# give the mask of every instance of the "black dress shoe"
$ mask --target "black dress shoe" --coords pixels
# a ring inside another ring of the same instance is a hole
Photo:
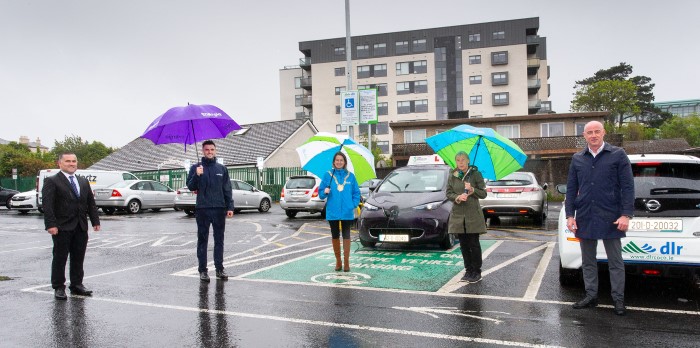
[[[216,277],[219,279],[224,280],[228,280],[229,276],[227,274],[224,270],[217,270],[216,273]]]
[[[596,307],[598,305],[598,301],[597,298],[587,297],[584,298],[584,299],[578,302],[574,303],[572,307],[575,309],[579,309]]]
[[[67,300],[67,296],[65,292],[64,288],[57,288],[59,289],[55,289],[55,298],[58,300]]]
[[[70,286],[69,288],[71,292],[77,295],[86,296],[91,296],[93,292],[84,287],[81,283],[80,285]]]
[[[200,281],[205,282],[210,282],[210,277],[209,277],[207,272],[200,272]]]
[[[626,315],[626,308],[623,301],[616,301],[614,304],[614,313],[619,316],[622,316]]]

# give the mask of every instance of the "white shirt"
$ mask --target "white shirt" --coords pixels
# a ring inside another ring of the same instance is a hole
[[[597,152],[594,152],[588,145],[588,149],[590,153],[591,153],[594,158],[598,155],[603,148],[604,148],[605,142],[603,141]]]
[[[78,195],[80,195],[80,187],[77,178],[78,177],[74,175],[76,174],[69,174],[65,172],[61,171],[66,177],[69,181],[69,185],[70,183],[70,178],[71,176],[75,177],[73,179],[78,192]]]

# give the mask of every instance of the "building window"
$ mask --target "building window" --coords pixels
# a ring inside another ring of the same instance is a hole
[[[480,33],[475,33],[477,34],[470,34],[468,37],[468,41],[471,42],[481,42]]]
[[[421,80],[419,81],[414,81],[414,93],[427,93],[428,91],[428,84],[426,80]]]
[[[499,125],[496,130],[499,134],[505,137],[510,139],[515,138],[520,138],[520,125]]]
[[[341,105],[336,105],[335,108],[335,114],[340,114],[341,109],[340,106]]]
[[[380,149],[381,153],[385,153],[383,154],[389,153],[389,141],[377,141],[376,144],[379,149]]]
[[[345,76],[345,67],[340,67],[342,68],[335,68],[334,71],[335,76]]]
[[[509,92],[503,92],[499,93],[493,93],[492,95],[493,101],[493,105],[508,105],[509,103]]]
[[[378,122],[376,125],[376,134],[379,135],[389,134],[389,129],[388,122]]]
[[[334,55],[340,56],[344,56],[345,54],[345,47],[337,47],[335,48],[334,49]]]
[[[498,113],[493,116],[498,117],[506,117],[507,115],[506,113],[502,113],[498,114]]]
[[[551,105],[551,101],[542,101],[541,103],[540,112],[551,112],[552,110]]]
[[[397,113],[400,114],[407,114],[411,112],[411,102],[409,101],[401,101],[397,102]]]
[[[470,96],[470,104],[473,105],[478,104],[482,104],[482,95],[477,95],[475,96]]]
[[[417,100],[413,102],[414,104],[414,111],[418,113],[419,112],[423,113],[424,112],[428,112],[428,100],[426,99],[422,100]]]
[[[387,96],[388,94],[388,85],[385,83],[381,83],[383,84],[377,84],[373,87],[377,89],[377,96]]]
[[[508,72],[499,72],[495,73],[492,73],[492,85],[496,86],[497,85],[507,85],[508,83]]]
[[[336,133],[348,132],[348,128],[347,125],[336,124]]]
[[[496,31],[498,32],[493,32],[493,40],[501,40],[505,39],[505,31]]]
[[[346,90],[346,87],[335,87],[335,95],[339,95]]]
[[[370,66],[358,66],[357,69],[357,78],[359,79],[363,78],[367,78],[371,77],[370,68]]]
[[[395,53],[398,54],[404,54],[409,52],[408,49],[408,41],[397,41],[395,44]]]
[[[424,52],[427,50],[426,39],[416,39],[418,40],[413,40],[413,52]]]
[[[356,48],[356,52],[357,58],[365,58],[369,57],[369,45],[357,45]]]
[[[481,55],[471,55],[473,56],[469,56],[469,63],[470,65],[477,64],[481,64]]]
[[[295,77],[294,79],[295,89],[297,89],[301,88],[301,77]]]
[[[404,62],[396,63],[396,74],[397,76],[410,74],[414,74],[427,73],[427,60],[420,60],[422,61]]]
[[[373,52],[374,56],[385,56],[386,54],[386,43],[377,43],[379,44],[374,44],[373,48]]]
[[[575,135],[578,136],[582,136],[584,131],[585,125],[585,123],[576,123],[575,126]]]
[[[469,76],[469,81],[470,85],[477,84],[481,84],[482,82],[482,76],[480,75]]]
[[[564,136],[564,123],[562,122],[559,122],[555,123],[542,123],[541,126],[541,137],[549,137]]]
[[[404,142],[407,143],[421,143],[425,142],[426,134],[426,130],[424,129],[419,129],[417,130],[404,130]]]
[[[378,116],[387,115],[388,115],[388,102],[380,102],[378,103],[377,104],[377,110]]]
[[[500,65],[507,64],[508,62],[508,52],[506,51],[503,51],[499,52],[492,52],[492,65]]]
[[[387,65],[385,64],[376,64],[378,65],[373,65],[373,69],[372,74],[373,77],[386,77],[387,75]]]
[[[410,87],[410,82],[397,82],[396,85],[396,91],[397,95],[411,94]]]
[[[295,95],[295,106],[299,107],[300,105],[301,107],[302,96],[303,95]]]
[[[413,81],[397,82],[396,87],[397,95],[403,95],[413,93],[428,93],[428,85],[426,80],[421,80],[419,81]]]

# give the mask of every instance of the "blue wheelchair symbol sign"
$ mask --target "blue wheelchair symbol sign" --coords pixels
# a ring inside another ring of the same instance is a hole
[[[345,101],[345,108],[354,108],[355,99],[353,98],[346,98]]]

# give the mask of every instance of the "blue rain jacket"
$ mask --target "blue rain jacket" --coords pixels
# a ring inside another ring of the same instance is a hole
[[[335,169],[325,173],[319,186],[319,197],[323,199],[327,198],[326,205],[326,219],[330,221],[339,220],[354,220],[354,214],[353,210],[359,205],[361,194],[354,174],[344,169]],[[338,191],[337,184],[342,184],[345,183],[342,191]],[[327,196],[324,192],[326,187],[330,187],[330,192]]]

